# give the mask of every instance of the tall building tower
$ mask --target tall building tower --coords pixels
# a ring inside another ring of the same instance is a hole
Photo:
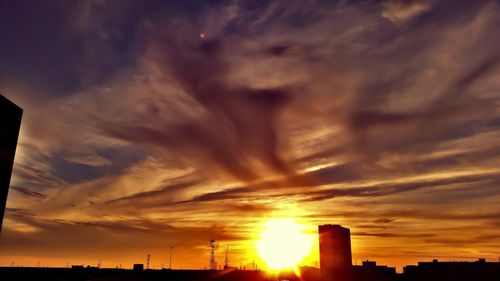
[[[8,192],[16,148],[23,110],[0,94],[0,231],[1,231]]]
[[[350,237],[350,230],[339,225],[321,225],[318,227],[319,235],[320,265],[322,278],[326,281],[352,281],[352,259]]]

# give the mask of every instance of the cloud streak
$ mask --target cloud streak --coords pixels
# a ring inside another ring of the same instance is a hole
[[[357,258],[377,257],[381,262],[399,266],[440,251],[443,257],[499,256],[498,249],[487,246],[498,242],[498,172],[500,153],[497,141],[500,135],[498,40],[499,6],[497,1],[444,1],[271,1],[202,1],[137,2],[131,1],[89,1],[34,3],[28,11],[23,1],[2,2],[0,12],[0,37],[11,38],[0,46],[0,91],[25,109],[5,224],[6,234],[2,233],[0,264],[30,255],[63,263],[71,248],[82,253],[82,263],[106,258],[114,267],[123,262],[132,263],[155,245],[165,247],[152,254],[160,256],[174,243],[180,266],[197,268],[205,264],[206,241],[214,238],[235,248],[235,262],[248,263],[254,237],[265,218],[293,216],[314,230],[317,223],[341,223],[353,229],[353,249]],[[305,262],[312,265],[317,258],[314,252]],[[419,250],[408,250],[408,240]],[[82,246],[95,240],[89,250]],[[473,241],[462,247],[456,245],[465,241]]]

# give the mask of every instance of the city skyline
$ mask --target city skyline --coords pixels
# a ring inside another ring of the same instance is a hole
[[[223,264],[226,247],[230,246],[231,266],[256,262],[262,269],[266,263],[258,246],[263,239],[270,221],[291,220],[305,242],[313,245],[300,264],[317,267],[319,262],[317,225],[338,224],[350,228],[353,264],[368,260],[398,268],[425,260],[497,260],[500,255],[500,83],[499,42],[500,2],[435,0],[409,1],[179,1],[0,1],[0,93],[24,109],[22,123],[0,241],[0,265],[30,265],[103,264],[110,267],[144,262],[148,254],[154,267],[167,266],[173,246],[173,268],[201,268],[209,266],[209,241],[215,239],[217,260]]]
[[[99,275],[99,270],[114,270],[112,271],[102,271],[104,275],[127,275],[127,270],[133,269],[137,274],[144,270],[151,271],[171,272],[176,271],[179,278],[195,278],[188,275],[198,272],[200,278],[210,278],[211,272],[217,274],[212,277],[218,278],[235,272],[246,277],[265,278],[269,280],[288,278],[302,280],[344,280],[348,281],[355,280],[393,280],[399,277],[405,280],[420,280],[424,278],[444,278],[451,280],[469,280],[473,278],[480,278],[477,280],[494,280],[497,273],[500,269],[500,259],[496,262],[487,261],[484,257],[473,261],[440,261],[436,259],[429,261],[420,261],[415,265],[405,265],[403,271],[397,272],[396,268],[378,264],[373,260],[363,260],[360,265],[352,260],[350,229],[336,224],[319,225],[317,234],[320,259],[320,267],[314,266],[304,266],[296,262],[290,263],[290,267],[286,266],[275,268],[271,267],[259,268],[254,259],[251,265],[243,264],[236,266],[230,264],[229,245],[224,252],[224,265],[218,264],[216,252],[219,244],[214,240],[210,240],[210,264],[199,269],[172,268],[172,251],[169,256],[169,263],[167,267],[162,262],[161,267],[157,267],[151,263],[152,255],[146,255],[146,263],[135,263],[130,266],[121,264],[113,267],[105,267],[100,259],[96,265],[90,264],[71,264],[67,261],[65,266],[49,266],[38,263],[34,266],[17,265],[11,262],[10,267],[0,266],[10,275],[14,268],[25,268],[29,270],[22,274],[23,278],[34,273],[34,269],[43,269],[39,273],[46,274],[52,271],[62,275],[88,273]],[[283,232],[283,224],[292,222],[287,219],[275,225],[282,228],[276,228],[280,233],[280,239],[287,238],[282,236]],[[245,275],[244,271],[252,272],[249,277]],[[45,267],[50,271],[42,271]],[[169,246],[170,251],[175,247]],[[65,272],[61,269],[72,270]],[[228,277],[230,281],[234,277]]]

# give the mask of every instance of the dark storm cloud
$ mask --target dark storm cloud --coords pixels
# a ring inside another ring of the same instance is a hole
[[[186,40],[175,34],[162,31],[158,40],[160,61],[165,72],[171,73],[184,90],[202,107],[206,115],[199,120],[188,121],[179,126],[163,128],[159,130],[147,127],[109,124],[106,130],[110,134],[130,141],[150,143],[180,152],[194,150],[203,153],[197,157],[205,157],[216,163],[223,169],[242,180],[251,180],[258,177],[250,162],[255,159],[278,173],[291,174],[290,169],[278,152],[278,137],[276,123],[282,108],[291,97],[287,89],[255,89],[242,85],[231,85],[227,78],[229,69],[223,54],[231,51],[231,41],[217,38],[198,41]]]
[[[250,188],[244,187],[240,187],[238,188],[231,188],[221,191],[203,194],[204,195],[197,196],[187,201],[187,203],[194,202],[199,202],[214,201],[232,199],[239,198],[246,195],[247,194],[254,192],[254,190]]]
[[[143,22],[178,13],[191,16],[199,16],[200,12],[211,5],[222,5],[228,1],[209,1],[202,3],[195,1],[153,1],[141,2],[125,0],[121,1],[69,1],[52,0],[40,2],[22,0],[18,1],[0,1],[0,36],[5,39],[0,48],[0,59],[4,62],[0,68],[0,82],[22,81],[38,91],[37,95],[32,95],[31,98],[59,98],[102,83],[125,67],[133,66],[142,50],[141,34],[145,33]]]
[[[10,189],[18,192],[24,195],[33,197],[41,199],[45,199],[49,197],[45,194],[34,191],[24,187],[16,186],[10,186]]]
[[[263,204],[251,203],[244,203],[242,204],[228,204],[229,210],[234,210],[238,213],[243,213],[244,215],[253,214],[258,214],[265,215],[274,210],[276,209],[271,206]]]
[[[134,46],[131,42],[135,34],[134,29],[138,26],[129,21],[120,21],[131,16],[134,10],[122,5],[114,5],[114,10],[110,18],[98,17],[91,19],[85,19],[85,13],[99,14],[105,12],[107,4],[100,5],[95,1],[53,1],[35,2],[23,1],[2,1],[0,5],[0,34],[2,38],[9,38],[0,48],[0,58],[8,68],[0,67],[0,73],[4,74],[0,81],[5,83],[15,81],[22,81],[38,91],[38,95],[32,95],[31,98],[57,98],[100,82],[114,72],[133,61]],[[77,26],[81,23],[81,29]]]
[[[240,179],[251,180],[260,177],[254,163],[258,162],[276,172],[289,175],[294,173],[293,161],[284,158],[280,150],[289,140],[281,131],[281,113],[296,102],[304,103],[306,107],[316,103],[334,99],[342,95],[335,92],[323,93],[319,100],[307,92],[313,83],[308,81],[301,88],[279,87],[259,87],[230,80],[230,74],[235,68],[230,59],[237,54],[255,56],[240,50],[247,39],[241,35],[255,39],[276,27],[293,32],[324,28],[330,19],[317,9],[324,4],[306,4],[287,5],[263,1],[251,6],[240,2],[235,16],[210,25],[214,20],[207,15],[210,11],[223,11],[230,4],[222,0],[209,7],[194,2],[162,4],[154,2],[147,4],[124,1],[101,4],[54,4],[40,5],[42,13],[56,13],[55,21],[70,21],[61,11],[71,11],[82,23],[71,22],[72,32],[60,29],[62,25],[48,23],[40,27],[50,29],[49,37],[57,37],[62,31],[69,33],[67,41],[84,42],[84,53],[96,46],[95,57],[83,56],[85,62],[93,65],[88,68],[75,61],[76,69],[86,69],[96,77],[87,79],[89,86],[103,84],[115,71],[129,66],[133,69],[139,68],[136,62],[150,50],[154,53],[152,59],[161,72],[162,79],[177,86],[192,99],[192,105],[202,112],[195,118],[181,118],[172,123],[162,121],[159,114],[169,114],[160,102],[148,101],[148,114],[114,122],[105,114],[90,122],[106,134],[145,147],[155,146],[163,148],[193,162],[201,162],[202,167],[212,163]],[[340,3],[326,6],[342,18],[346,15],[365,13],[377,23],[372,31],[363,31],[362,36],[346,37],[345,41],[333,42],[336,53],[324,53],[322,45],[290,39],[258,45],[261,56],[285,60],[298,59],[302,67],[309,68],[316,72],[327,70],[350,72],[360,71],[359,86],[352,103],[333,110],[335,119],[344,114],[343,124],[350,132],[354,148],[342,147],[336,151],[358,151],[360,155],[375,158],[386,152],[428,150],[440,141],[475,134],[479,129],[463,126],[463,119],[472,122],[482,117],[485,107],[492,106],[491,101],[463,94],[470,85],[495,70],[496,64],[487,43],[483,48],[485,55],[462,67],[461,74],[451,73],[449,77],[456,77],[432,104],[424,108],[402,112],[381,110],[387,100],[396,93],[407,91],[414,77],[427,69],[411,62],[406,65],[400,62],[414,52],[417,59],[424,59],[432,49],[437,37],[424,41],[428,34],[430,20],[440,20],[439,31],[474,17],[487,1],[478,1],[471,5],[459,4],[448,10],[445,5],[423,0],[427,8],[402,29],[380,20],[378,13],[388,7],[369,1],[359,1],[348,4]],[[59,177],[72,182],[101,176],[94,169],[56,161],[52,165],[64,174]],[[77,57],[82,57],[74,46],[59,46],[56,40],[48,40],[54,47],[48,50],[63,49]],[[367,50],[361,53],[347,46],[376,46],[384,51]],[[403,11],[420,2],[416,1],[394,6],[392,12]],[[443,19],[443,14],[464,13],[464,17],[453,21]],[[169,19],[158,16],[170,9],[177,10],[178,14]],[[377,80],[377,68],[393,74]],[[207,37],[201,41],[197,35],[207,28]],[[9,4],[7,8],[12,11],[22,11],[15,4]],[[331,26],[344,26],[344,22],[333,20]],[[411,39],[401,40],[405,34],[411,34]],[[305,93],[295,102],[299,90]],[[192,23],[180,24],[188,18],[192,19]],[[395,138],[385,138],[389,130]],[[14,26],[23,30],[24,22]],[[74,76],[83,77],[82,72],[76,72]],[[117,10],[110,13],[110,8],[117,6]],[[377,8],[370,13],[368,7]],[[61,70],[62,75],[71,72]],[[79,85],[80,90],[88,86]]]
[[[182,1],[0,1],[0,89],[25,109],[25,115],[2,243],[2,254],[30,256],[70,256],[78,251],[96,261],[105,248],[116,261],[126,252],[141,257],[146,249],[157,249],[161,256],[172,242],[180,254],[179,262],[196,268],[202,262],[207,240],[213,238],[236,242],[254,240],[256,223],[269,216],[293,213],[309,224],[340,223],[350,226],[358,241],[374,243],[361,255],[382,257],[395,256],[427,257],[433,251],[421,246],[430,243],[446,252],[445,257],[465,256],[494,248],[477,242],[482,235],[490,245],[498,240],[498,179],[500,123],[498,108],[498,46],[499,6],[497,1]],[[410,239],[420,250],[403,250]],[[473,246],[456,246],[469,240]]]
[[[36,216],[35,214],[27,210],[19,208],[6,208],[6,216],[10,216],[20,218],[28,218]]]
[[[355,130],[364,130],[370,127],[379,125],[389,125],[401,123],[414,119],[415,116],[411,114],[395,113],[391,113],[371,111],[363,111],[359,112],[356,112],[352,114],[349,124],[351,128],[355,128]]]
[[[457,177],[441,179],[418,181],[414,182],[379,184],[370,187],[348,188],[331,189],[307,193],[307,192],[303,194],[310,197],[307,200],[317,201],[340,197],[373,197],[393,195],[405,192],[413,191],[424,188],[430,188],[459,183],[472,183],[484,180],[490,180],[496,176],[493,174],[486,174],[484,175],[458,176]]]
[[[492,235],[486,236],[488,235],[473,237],[469,239],[459,239],[461,238],[453,239],[441,239],[437,238],[429,239],[425,239],[425,242],[432,244],[447,245],[445,246],[459,247],[464,244],[471,245],[482,245],[491,243],[495,243],[499,241],[500,241],[500,234],[498,235]],[[494,247],[488,246],[493,249]]]
[[[121,197],[105,202],[108,203],[118,203],[124,201],[126,202],[131,201],[135,201],[153,198],[158,199],[162,197],[170,196],[190,187],[194,186],[200,182],[197,181],[193,181],[189,182],[182,182],[178,183],[166,184],[163,186],[151,191],[142,192],[123,197]]]
[[[41,218],[26,210],[13,208],[7,208],[7,218],[14,218],[18,222],[34,227],[42,232],[39,241],[47,240],[52,235],[58,236],[58,233],[70,233],[86,228],[92,232],[106,232],[123,233],[123,231],[138,233],[162,233],[169,236],[176,237],[175,239],[186,239],[186,243],[190,244],[189,239],[193,239],[198,242],[206,242],[206,237],[207,233],[212,234],[214,238],[234,240],[232,239],[242,238],[227,231],[228,227],[213,225],[199,227],[195,226],[178,227],[171,224],[177,222],[173,220],[151,220],[147,219],[119,220],[110,221],[105,219],[88,221],[80,220],[46,219]],[[9,230],[20,233],[14,229]],[[183,221],[180,217],[178,221]]]
[[[498,69],[498,58],[491,46],[476,61],[464,66],[462,71],[454,76],[438,94],[436,99],[423,108],[411,112],[389,112],[378,110],[368,110],[364,108],[374,108],[384,105],[388,99],[399,91],[405,91],[399,84],[407,78],[403,76],[388,82],[376,82],[372,85],[363,86],[355,99],[354,109],[349,114],[347,126],[352,133],[357,150],[361,150],[365,155],[377,157],[384,152],[401,152],[409,150],[424,152],[433,149],[435,145],[443,141],[474,135],[483,130],[489,130],[483,126],[495,115],[488,115],[484,112],[495,112],[494,98],[477,97],[470,92],[470,88],[481,79],[492,77]],[[378,134],[394,133],[394,138],[385,138]],[[420,69],[415,75],[426,69]],[[375,131],[380,128],[380,132]]]
[[[51,167],[51,174],[67,183],[75,183],[84,182],[90,179],[100,178],[100,177],[120,174],[125,169],[143,160],[148,155],[143,149],[133,146],[119,149],[112,147],[101,149],[95,147],[93,154],[89,155],[82,153],[72,153],[58,152],[54,153],[42,160]],[[127,153],[121,153],[122,149],[127,150]]]
[[[462,222],[467,221],[471,222],[478,221],[483,221],[490,224],[500,221],[500,212],[478,212],[471,211],[465,212],[461,209],[455,210],[435,211],[431,211],[420,208],[393,209],[386,211],[367,212],[365,211],[341,211],[308,215],[307,217],[315,218],[320,217],[339,217],[356,218],[375,219],[375,222],[379,224],[387,224],[395,222],[400,219],[436,220],[440,221],[457,222]]]
[[[413,234],[404,234],[398,233],[378,232],[353,232],[352,235],[355,236],[363,236],[378,237],[382,237],[389,238],[387,237],[394,238],[398,237],[411,238],[418,238],[433,237],[436,235],[432,234],[419,233]]]
[[[2,242],[7,239],[9,243],[8,251],[3,253],[14,255],[20,251],[29,250],[32,254],[48,256],[63,256],[69,259],[78,260],[86,256],[99,255],[100,257],[107,256],[113,256],[114,252],[123,250],[132,251],[137,256],[142,256],[144,249],[148,249],[157,257],[162,255],[161,251],[155,251],[154,249],[162,248],[161,250],[168,248],[168,243],[174,243],[177,251],[183,250],[198,255],[203,255],[207,235],[214,239],[228,241],[237,241],[247,238],[225,227],[215,225],[204,227],[172,227],[167,224],[131,221],[111,222],[91,222],[50,221],[38,222],[31,224],[27,220],[25,223],[37,228],[36,236],[11,228],[5,228],[2,233]],[[121,234],[125,231],[133,234],[137,242],[132,242],[129,236]]]
[[[32,185],[37,186],[61,186],[66,184],[65,181],[55,176],[43,169],[39,169],[39,168],[26,165],[18,164],[15,168],[15,172],[18,176],[27,181]]]
[[[409,192],[425,188],[430,188],[461,183],[470,183],[490,181],[499,179],[496,174],[488,174],[460,176],[450,178],[429,180],[427,179],[402,183],[385,183],[368,186],[362,186],[347,188],[340,187],[316,191],[300,190],[300,193],[289,193],[284,190],[283,194],[275,196],[281,197],[286,196],[297,196],[304,201],[319,201],[342,197],[379,197],[399,194],[400,193]],[[259,197],[260,192],[265,191],[269,191],[278,188],[290,188],[295,186],[287,184],[290,181],[276,181],[278,182],[263,183],[256,186],[240,187],[230,188],[220,191],[203,194],[186,201],[178,202],[174,204],[214,201],[243,198]],[[326,185],[337,182],[337,178],[327,179],[324,181],[314,183],[317,185]],[[266,197],[273,197],[274,195],[263,195]],[[304,177],[311,177],[311,175],[305,175]],[[172,202],[165,204],[173,204]]]
[[[341,165],[333,167],[323,168],[316,171],[303,174],[289,176],[285,176],[277,180],[267,180],[239,187],[230,187],[224,190],[206,193],[196,196],[188,200],[175,202],[161,203],[159,205],[179,204],[190,203],[207,202],[232,199],[244,198],[259,197],[260,192],[270,191],[270,190],[300,187],[311,187],[319,185],[324,185],[340,181],[347,181],[359,178],[352,173],[354,169],[348,165]],[[304,194],[308,194],[306,191]]]

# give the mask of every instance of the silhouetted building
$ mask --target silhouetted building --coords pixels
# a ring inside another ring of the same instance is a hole
[[[321,225],[318,227],[319,233],[320,267],[323,280],[328,281],[332,280],[339,281],[352,281],[352,259],[350,237],[350,230],[339,225]]]
[[[0,267],[1,280],[31,281],[36,280],[59,280],[76,281],[89,280],[114,281],[118,280],[139,281],[163,281],[167,280],[184,281],[265,281],[278,280],[301,281],[322,281],[320,269],[312,267],[300,267],[300,275],[293,271],[283,272],[279,274],[253,270],[228,270],[224,272],[211,270],[144,270],[144,264],[134,264],[134,270],[129,269],[86,267],[79,265],[68,268],[20,267]],[[375,262],[365,262],[360,266],[353,266],[353,281],[452,281],[500,281],[500,262],[493,263],[484,261],[478,262],[437,262],[431,263],[421,263],[417,266],[406,266],[404,274],[396,274],[393,268],[382,266],[377,266]],[[334,277],[328,281],[336,281],[341,279]]]
[[[321,281],[321,273],[319,268],[307,266],[304,266],[299,268],[300,270],[300,274],[301,280],[306,281]]]
[[[72,267],[70,268],[75,269],[82,269],[85,267],[82,265],[72,265]]]
[[[54,281],[58,280],[73,281],[93,280],[108,281],[119,281],[123,280],[132,281],[265,281],[276,280],[266,275],[264,271],[242,271],[238,270],[222,272],[211,270],[137,270],[108,268],[98,269],[96,267],[90,268],[85,267],[76,269],[64,268],[46,268],[14,267],[0,267],[0,276],[1,280],[29,281]],[[288,281],[300,281],[298,277],[292,276]]]
[[[1,231],[6,203],[12,170],[19,132],[23,110],[0,94],[0,231]]]
[[[480,259],[475,262],[439,262],[438,260],[434,260],[431,262],[419,262],[417,266],[407,266],[403,268],[404,273],[403,273],[405,281],[421,281],[419,280],[433,281],[500,281],[500,262],[486,262],[485,259]]]
[[[378,266],[375,261],[363,261],[361,266],[353,266],[353,280],[358,281],[392,281],[396,280],[397,276],[396,269],[386,266]]]
[[[144,265],[142,264],[134,264],[133,266],[133,270],[144,270]]]
[[[398,275],[395,268],[390,267],[386,266],[378,266],[375,261],[364,261],[361,266],[356,265],[352,266],[352,281],[399,281],[403,280]],[[321,278],[321,274],[320,269],[311,267],[300,267],[300,276],[302,281],[319,281],[326,280]],[[335,276],[328,280],[336,281]]]

